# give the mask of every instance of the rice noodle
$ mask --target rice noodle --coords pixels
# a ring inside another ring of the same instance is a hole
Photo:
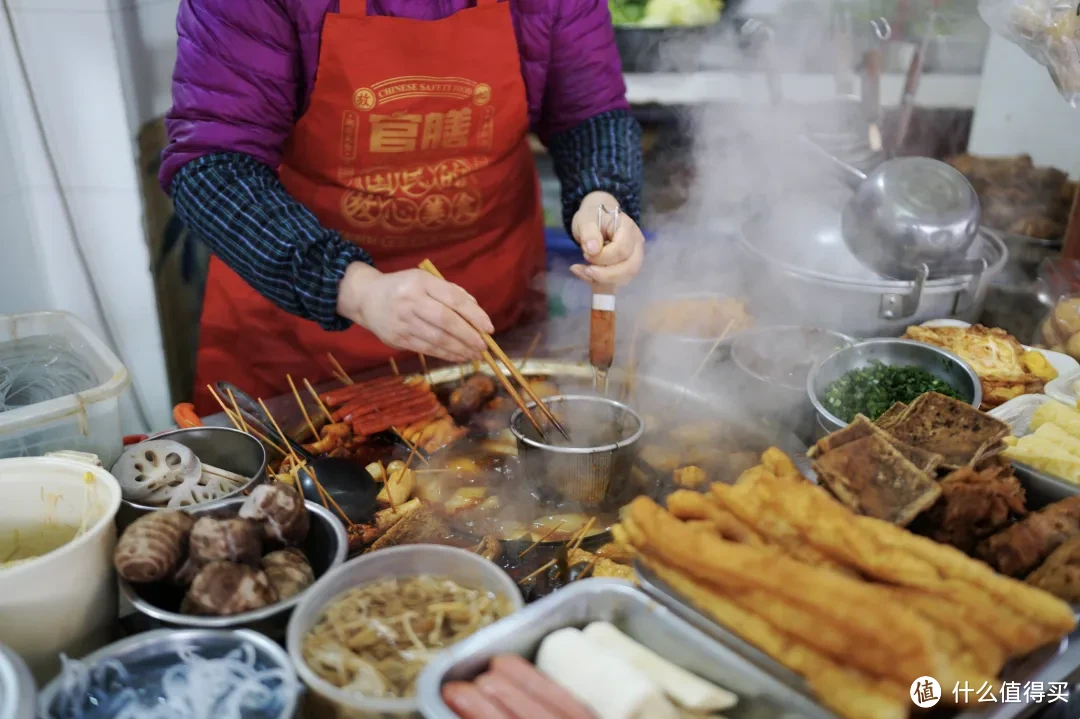
[[[164,670],[157,688],[138,684],[139,664],[132,666],[135,676],[118,660],[105,660],[89,667],[85,663],[62,656],[61,685],[56,697],[43,715],[47,719],[207,719],[236,719],[256,717],[278,717],[290,700],[299,693],[299,685],[291,670],[285,668],[261,669],[256,667],[257,653],[252,645],[246,643],[221,658],[205,659],[189,646],[178,651],[176,663]]]
[[[319,620],[304,638],[302,649],[304,660],[315,673],[330,683],[348,692],[372,698],[413,696],[416,678],[435,653],[507,615],[512,610],[508,599],[487,591],[464,587],[447,578],[428,575],[380,581],[349,590],[327,603]]]

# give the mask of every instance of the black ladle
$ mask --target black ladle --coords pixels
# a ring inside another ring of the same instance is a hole
[[[361,464],[347,459],[319,457],[314,456],[301,445],[286,434],[285,439],[292,450],[315,472],[319,482],[350,520],[358,524],[368,524],[373,522],[378,506],[376,498],[383,485],[376,482]],[[221,396],[228,397],[230,393],[235,399],[245,422],[254,426],[267,437],[278,437],[273,424],[260,405],[245,393],[229,383],[218,382],[216,388]],[[322,499],[314,479],[308,471],[302,469],[297,474],[303,495],[307,500],[322,504]]]

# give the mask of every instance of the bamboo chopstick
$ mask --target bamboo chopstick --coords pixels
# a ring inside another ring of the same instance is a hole
[[[519,383],[525,392],[549,422],[565,437],[569,439],[569,434],[555,416],[536,394],[529,383],[520,372],[516,366],[487,332],[474,328],[478,331],[489,349],[484,355],[484,359],[495,372],[497,378],[502,377],[503,373],[498,368],[491,356],[492,354],[501,361],[515,381]],[[425,259],[418,265],[421,269],[440,279],[445,279],[429,259]],[[539,426],[524,403],[520,401],[520,396],[515,391],[511,395],[539,431]]]

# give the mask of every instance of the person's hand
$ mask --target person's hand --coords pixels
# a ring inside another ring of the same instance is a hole
[[[624,213],[620,213],[619,224],[609,243],[605,245],[605,237],[610,234],[610,218],[606,216],[603,233],[597,223],[599,206],[603,205],[609,210],[619,206],[617,200],[608,193],[596,192],[586,196],[572,221],[572,232],[574,240],[582,247],[588,265],[579,264],[571,266],[570,271],[580,279],[590,282],[604,284],[624,284],[634,277],[641,269],[644,257],[644,236],[634,221]]]
[[[339,287],[337,310],[340,315],[368,329],[387,345],[396,349],[411,351],[459,363],[478,359],[487,347],[475,326],[489,333],[495,332],[491,321],[472,296],[460,287],[418,269],[385,274],[364,263],[353,263],[348,267]]]

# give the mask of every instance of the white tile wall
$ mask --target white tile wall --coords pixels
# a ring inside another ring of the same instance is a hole
[[[16,70],[10,36],[0,15],[0,148],[0,166],[14,169],[0,177],[0,216],[6,219],[0,234],[7,252],[8,236],[16,239],[15,261],[0,267],[0,309],[62,309],[74,312],[104,337],[103,321],[94,308],[89,281],[96,287],[117,337],[118,353],[128,366],[153,428],[168,426],[172,417],[143,221],[143,210],[134,153],[134,136],[145,115],[153,109],[162,65],[172,63],[163,50],[174,22],[177,0],[10,0],[17,33],[47,137],[72,214],[79,243],[87,255],[89,269],[81,265],[24,88]],[[39,268],[16,277],[23,285],[11,297],[5,272],[13,265]],[[127,430],[137,430],[129,402],[124,404]],[[167,18],[166,30],[157,28]]]

